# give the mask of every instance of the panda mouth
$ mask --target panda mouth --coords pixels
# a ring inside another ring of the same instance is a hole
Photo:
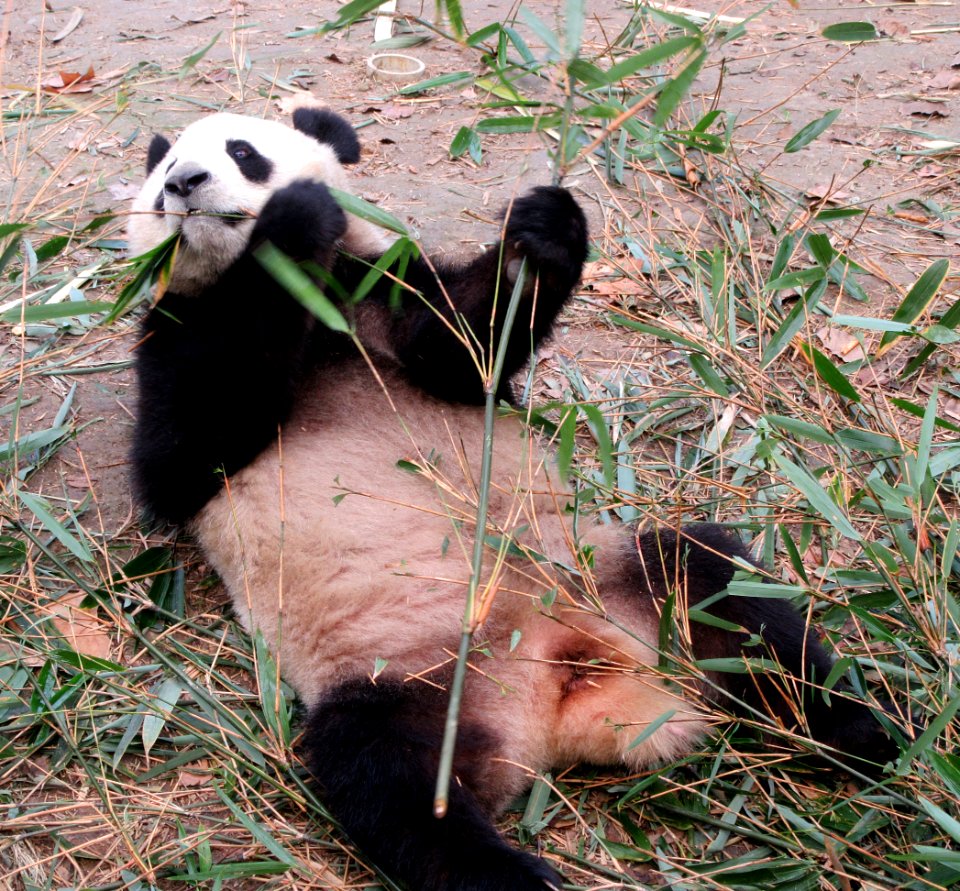
[[[230,227],[236,227],[239,223],[255,218],[248,212],[239,210],[235,211],[211,211],[193,208],[186,211],[185,216],[187,218],[203,217],[218,221]]]

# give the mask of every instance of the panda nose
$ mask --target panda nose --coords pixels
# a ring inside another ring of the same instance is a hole
[[[194,165],[189,165],[178,169],[167,177],[164,184],[164,192],[168,194],[183,197],[189,196],[200,186],[210,178],[210,173]]]

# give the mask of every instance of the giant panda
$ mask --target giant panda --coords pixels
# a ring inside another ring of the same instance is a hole
[[[474,639],[463,699],[448,814],[433,816],[434,781],[469,575],[484,427],[484,389],[477,358],[497,343],[521,259],[530,271],[505,353],[504,380],[519,370],[551,329],[579,281],[589,244],[584,214],[568,190],[538,187],[506,204],[500,241],[467,262],[419,256],[385,275],[360,303],[346,300],[390,243],[380,230],[342,210],[328,188],[349,189],[344,167],[358,161],[361,146],[349,122],[329,110],[305,107],[286,123],[217,113],[190,124],[173,144],[158,134],[148,146],[147,176],[129,221],[129,247],[138,254],[179,232],[179,248],[167,289],[146,315],[136,353],[138,396],[132,463],[134,493],[149,517],[187,527],[224,582],[243,627],[262,634],[307,710],[302,748],[322,799],[355,843],[387,874],[414,891],[540,891],[562,885],[549,863],[504,842],[492,820],[543,771],[584,762],[636,770],[695,751],[710,731],[709,700],[752,719],[807,735],[835,752],[881,762],[895,751],[879,720],[841,684],[823,695],[833,660],[793,606],[779,599],[723,596],[735,570],[749,565],[749,553],[737,537],[712,523],[643,531],[571,517],[569,493],[518,410],[497,416],[482,595],[488,611]],[[263,268],[257,250],[267,242],[287,254],[326,288],[356,331],[356,341],[322,325]],[[673,594],[673,623],[695,659],[761,657],[775,669],[684,675],[659,645],[664,603]],[[711,621],[690,620],[692,605]]]

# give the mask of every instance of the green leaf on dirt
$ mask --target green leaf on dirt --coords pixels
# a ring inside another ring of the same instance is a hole
[[[795,153],[811,143],[826,130],[840,114],[841,109],[833,109],[821,117],[807,124],[789,139],[784,148],[785,153]]]
[[[911,324],[925,311],[941,287],[950,269],[949,261],[943,258],[933,262],[919,277],[891,318],[894,323]],[[876,353],[878,357],[888,350],[899,335],[894,332],[887,332],[882,337]]]
[[[832,24],[824,28],[821,33],[824,38],[834,41],[848,43],[857,43],[879,39],[879,33],[876,28],[871,22],[863,21],[853,21]]]

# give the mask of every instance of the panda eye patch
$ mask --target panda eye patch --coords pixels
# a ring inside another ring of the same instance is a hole
[[[262,155],[248,142],[244,140],[227,140],[226,145],[226,151],[229,157],[234,161],[245,178],[253,182],[262,183],[268,181],[273,171],[273,165],[271,161]]]

